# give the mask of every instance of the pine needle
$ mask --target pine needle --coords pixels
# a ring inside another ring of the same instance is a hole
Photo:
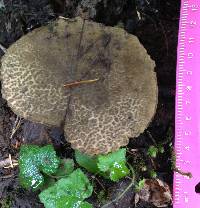
[[[85,80],[77,81],[70,83],[65,84],[64,87],[69,88],[69,87],[73,87],[83,84],[88,84],[93,83],[99,80],[98,77],[97,79],[89,80]]]

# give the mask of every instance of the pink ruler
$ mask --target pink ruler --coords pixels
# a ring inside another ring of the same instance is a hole
[[[200,181],[200,0],[181,0],[181,10],[179,28],[179,38],[177,52],[176,98],[175,139],[175,146],[177,162],[176,161],[177,168],[185,172],[191,172],[193,177],[191,179],[174,172],[173,206],[175,208],[200,208],[200,194],[195,192],[195,187]]]

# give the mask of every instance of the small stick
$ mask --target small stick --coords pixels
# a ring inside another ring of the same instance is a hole
[[[151,139],[155,146],[157,146],[157,144],[155,140],[150,132],[151,131],[146,130],[148,131],[146,131],[150,139]]]
[[[109,205],[113,204],[119,201],[129,190],[134,184],[135,182],[135,176],[132,166],[128,164],[130,169],[132,173],[132,177],[131,182],[126,188],[118,197],[111,201],[101,207],[101,208],[105,208],[110,206]]]
[[[149,157],[152,165],[155,170],[157,169],[156,165],[154,161],[151,157]]]
[[[192,173],[190,172],[184,172],[181,170],[180,170],[176,167],[174,167],[173,170],[181,175],[186,176],[190,178],[192,178]]]
[[[1,176],[0,179],[6,179],[10,178],[14,176],[14,174],[8,174],[10,175]]]
[[[103,185],[98,179],[98,177],[97,179],[95,175],[91,177],[96,180],[103,189],[105,191],[106,191],[105,187]]]
[[[77,81],[70,83],[65,84],[64,87],[68,87],[66,88],[72,87],[83,84],[86,84],[93,83],[99,80],[100,79],[95,79],[91,80],[87,80]]]
[[[68,20],[70,19],[62,16],[57,17],[60,19],[67,20]]]
[[[7,51],[7,50],[1,43],[0,45],[0,49],[4,52],[2,53],[6,53]]]
[[[8,157],[7,159],[0,161],[0,168],[3,168],[9,165],[10,165],[10,159]]]
[[[17,140],[15,144],[12,144],[12,148],[13,146],[16,150],[17,149],[20,147],[21,143],[18,141]]]
[[[14,166],[12,160],[11,154],[9,154],[10,166],[12,169]]]
[[[18,115],[17,118],[16,118],[14,126],[11,133],[10,139],[12,139],[15,133],[16,133],[20,126],[21,123],[21,119]]]
[[[0,161],[0,168],[13,168],[18,165],[18,164],[17,160],[15,160],[11,158],[11,154],[9,154],[9,157],[4,160]]]

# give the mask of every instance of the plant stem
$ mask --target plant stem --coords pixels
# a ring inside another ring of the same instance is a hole
[[[105,208],[109,206],[109,205],[118,201],[125,195],[130,188],[134,185],[135,181],[135,175],[133,169],[131,165],[129,165],[129,167],[131,171],[132,175],[132,179],[131,182],[127,187],[118,197],[111,201],[101,207],[101,208]]]

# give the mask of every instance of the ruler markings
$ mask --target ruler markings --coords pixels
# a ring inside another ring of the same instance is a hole
[[[192,161],[188,159],[190,148],[194,149],[198,148],[192,142],[196,139],[200,139],[195,137],[195,125],[197,125],[197,122],[193,123],[191,119],[192,117],[195,121],[196,112],[192,110],[196,104],[194,101],[195,97],[199,95],[194,94],[196,89],[193,85],[195,78],[199,76],[200,78],[200,71],[197,76],[198,69],[199,67],[196,62],[192,61],[199,59],[198,63],[200,66],[200,51],[198,48],[200,45],[198,35],[200,32],[200,28],[196,27],[196,25],[200,24],[200,12],[195,12],[200,8],[199,1],[195,0],[181,0],[181,13],[179,23],[179,36],[177,60],[176,94],[176,124],[175,135],[176,165],[179,170],[187,170],[188,165],[192,165]],[[199,203],[195,202],[193,197],[195,194],[194,189],[194,185],[191,190],[191,182],[193,179],[189,180],[178,173],[174,173],[174,203],[173,208],[199,208],[200,200],[200,197],[195,198]],[[199,151],[193,151],[192,154],[197,154],[195,153]],[[199,176],[198,183],[200,180],[200,170],[199,172]],[[196,74],[195,77],[191,75]],[[200,105],[200,98],[198,103]],[[198,55],[198,58],[194,57]],[[197,48],[197,43],[199,45]]]

